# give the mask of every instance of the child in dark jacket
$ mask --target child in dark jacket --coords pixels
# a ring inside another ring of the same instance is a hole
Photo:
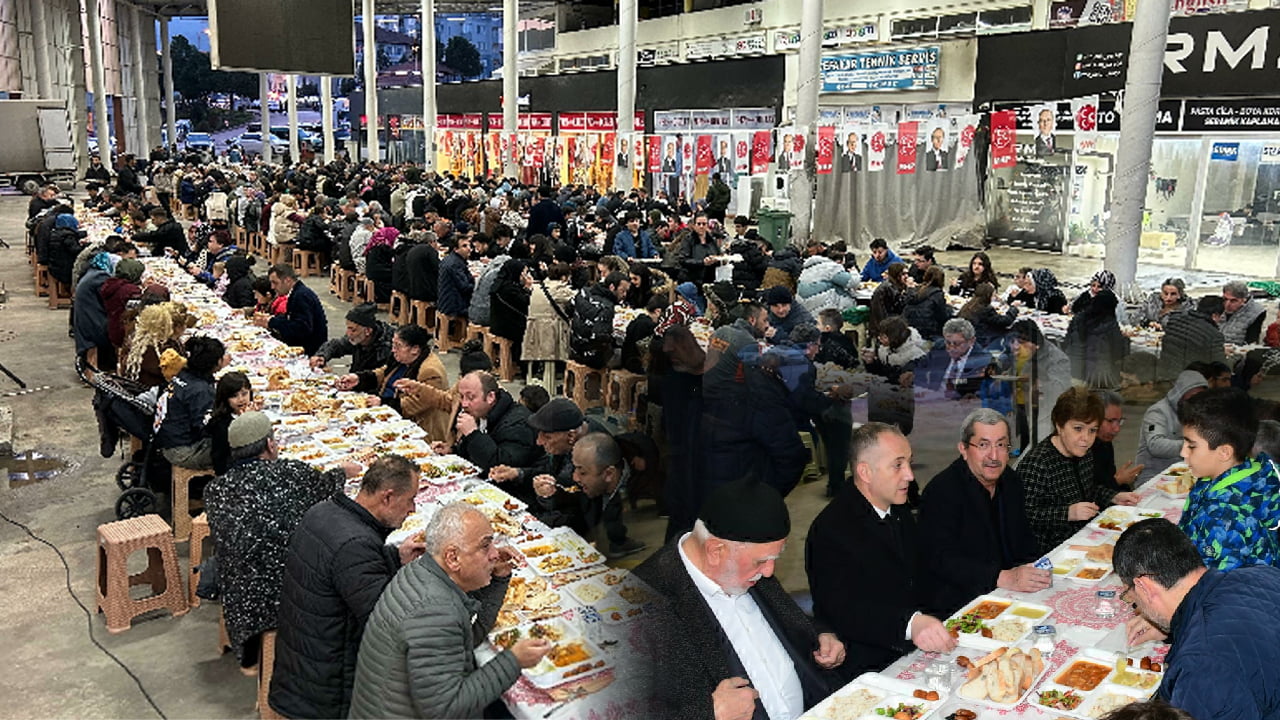
[[[844,321],[843,315],[838,309],[828,308],[819,312],[818,323],[821,334],[819,349],[814,359],[814,363],[834,363],[844,369],[854,369],[860,365],[858,353],[853,341],[841,332]]]

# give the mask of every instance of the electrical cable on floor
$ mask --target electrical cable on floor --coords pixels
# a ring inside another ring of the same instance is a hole
[[[121,668],[135,683],[139,690],[155,712],[163,720],[167,720],[167,716],[163,713],[143,685],[141,680],[128,666],[93,636],[94,615],[76,595],[71,584],[71,576],[69,566],[65,557],[58,547],[52,543],[38,536],[27,526],[10,518],[0,511],[0,518],[22,530],[34,540],[47,546],[55,552],[62,564],[65,572],[66,589],[71,597],[84,613],[88,622],[88,633],[90,641]]]

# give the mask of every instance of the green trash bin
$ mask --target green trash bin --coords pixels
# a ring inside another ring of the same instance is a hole
[[[763,239],[769,242],[775,251],[780,250],[788,245],[790,238],[790,222],[793,216],[789,211],[762,208],[757,211],[758,230]]]

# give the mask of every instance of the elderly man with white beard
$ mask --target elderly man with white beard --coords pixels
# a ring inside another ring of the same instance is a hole
[[[958,449],[960,457],[931,480],[921,496],[918,521],[929,607],[945,617],[976,596],[999,587],[1021,592],[1034,592],[1050,586],[1051,572],[1032,566],[1038,558],[1037,545],[1026,515],[1024,486],[1015,469],[1009,468],[1010,430],[1006,417],[995,410],[983,408],[972,411],[964,420]]]
[[[663,679],[659,686],[660,717],[726,720],[794,720],[841,684],[831,670],[844,662],[844,644],[832,633],[810,621],[773,576],[775,562],[783,551],[790,531],[789,513],[781,495],[772,487],[750,478],[720,485],[707,497],[693,531],[673,540],[638,567],[634,572],[661,596],[660,608],[647,626],[661,652],[654,676]]]

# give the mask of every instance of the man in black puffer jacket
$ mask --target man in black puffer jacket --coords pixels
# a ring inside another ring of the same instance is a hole
[[[360,491],[353,501],[340,492],[309,509],[290,540],[280,602],[273,676],[268,702],[275,711],[290,718],[344,718],[348,716],[358,652],[366,622],[386,586],[400,568],[423,554],[424,544],[420,538],[407,539],[398,547],[384,544],[388,535],[412,512],[420,474],[415,464],[399,456],[388,455],[375,461],[363,477]]]

